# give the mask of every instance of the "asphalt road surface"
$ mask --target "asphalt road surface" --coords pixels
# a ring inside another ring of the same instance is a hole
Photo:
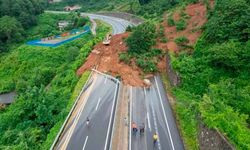
[[[129,144],[130,142],[129,150],[184,150],[183,144],[176,126],[172,111],[165,92],[164,87],[159,77],[156,76],[151,80],[152,84],[149,88],[131,88],[131,100],[130,113],[132,114],[131,118],[131,122],[135,122],[138,127],[144,123],[146,128],[144,134],[140,136],[139,132],[134,135],[130,129],[130,139]],[[155,146],[153,144],[153,137],[152,139],[154,133],[158,133],[159,139]]]
[[[112,33],[113,35],[117,34],[124,33],[127,27],[129,26],[133,26],[134,24],[124,19],[108,16],[94,14],[86,13],[81,13],[81,15],[87,16],[91,19],[97,19],[105,22],[111,25],[112,27]],[[68,13],[70,12],[58,11],[46,11],[46,12],[59,14]]]
[[[123,33],[125,32],[127,27],[130,26],[131,26],[135,25],[130,22],[126,20],[114,17],[101,15],[91,14],[86,13],[82,13],[82,15],[86,15],[87,16],[91,18],[89,19],[96,19],[101,20],[111,25],[112,27],[112,33],[113,35]]]
[[[95,73],[89,82],[83,94],[82,98],[86,101],[85,104],[81,103],[79,105],[74,111],[73,115],[70,118],[54,149],[59,150],[108,150],[110,146],[114,117],[115,107],[117,99],[117,93],[119,89],[119,82],[113,79],[112,80],[108,77]],[[86,123],[87,117],[91,118],[90,119],[90,124],[88,127]]]

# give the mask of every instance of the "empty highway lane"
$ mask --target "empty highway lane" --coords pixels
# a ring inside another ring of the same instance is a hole
[[[71,116],[66,125],[63,132],[60,137],[54,149],[57,150],[109,150],[111,138],[115,108],[119,86],[119,82],[106,76],[94,72],[94,74],[89,81],[88,85],[81,97],[78,105]],[[86,121],[88,116],[90,120],[90,124],[91,125],[87,126]]]

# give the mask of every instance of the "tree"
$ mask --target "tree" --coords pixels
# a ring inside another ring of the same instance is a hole
[[[215,10],[213,13],[213,15],[209,20],[206,26],[207,29],[205,33],[205,38],[208,42],[213,43],[217,42],[222,43],[228,40],[233,39],[238,39],[243,42],[245,42],[249,40],[250,34],[250,26],[249,22],[250,18],[250,7],[249,3],[245,0],[224,0],[222,1],[216,1]]]
[[[146,4],[150,2],[150,0],[139,0],[140,5],[142,5]]]
[[[149,22],[145,22],[134,29],[134,30],[131,34],[127,39],[126,42],[128,46],[129,50],[129,52],[133,53],[137,53],[137,54],[149,51],[152,45],[153,46],[155,44],[156,40],[156,29],[154,24]]]
[[[231,41],[221,44],[217,44],[210,48],[205,52],[205,55],[207,55],[208,60],[213,66],[230,70],[235,71],[233,70],[238,70],[250,68],[249,59],[250,61],[250,48],[249,50],[250,40],[247,45],[239,42]]]
[[[0,40],[3,42],[10,42],[14,41],[16,42],[20,41],[23,36],[24,31],[21,25],[14,17],[5,16],[0,18]]]

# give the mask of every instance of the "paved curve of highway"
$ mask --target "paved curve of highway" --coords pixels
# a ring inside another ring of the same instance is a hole
[[[94,14],[88,13],[81,13],[81,15],[86,16],[87,16],[91,19],[95,19],[103,21],[111,25],[112,27],[112,33],[113,35],[117,34],[124,33],[126,29],[128,26],[132,26],[134,25],[133,23],[128,21],[124,19],[108,16]],[[63,14],[68,13],[70,12],[60,11],[44,11],[50,13]]]

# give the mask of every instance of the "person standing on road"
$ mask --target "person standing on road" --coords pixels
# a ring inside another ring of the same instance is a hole
[[[134,121],[132,124],[132,128],[134,135],[136,133],[138,129],[137,130],[137,126]]]
[[[144,132],[145,130],[145,124],[143,122],[142,125],[140,127],[140,134],[141,136]]]
[[[90,120],[88,116],[86,122],[87,127],[91,126],[90,125]]]
[[[153,142],[155,147],[156,142],[158,141],[158,137],[157,133],[154,133],[153,138]]]

